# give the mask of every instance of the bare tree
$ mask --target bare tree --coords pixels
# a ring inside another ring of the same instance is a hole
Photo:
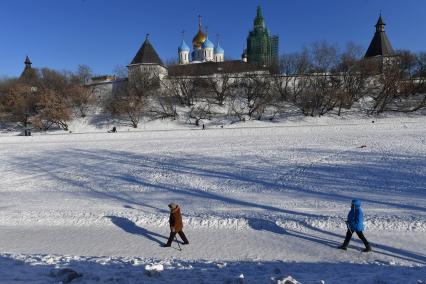
[[[371,95],[374,101],[374,102],[370,110],[370,114],[381,113],[387,110],[387,108],[394,100],[398,96],[399,88],[399,83],[401,80],[401,70],[397,64],[394,64],[383,69],[374,79],[374,84],[375,88],[372,90]]]
[[[208,101],[210,100],[206,100],[202,102],[199,102],[196,106],[192,106],[189,111],[188,114],[188,120],[191,124],[193,121],[196,126],[199,126],[200,121],[204,119],[211,119],[213,114],[211,110],[211,103]]]
[[[161,119],[170,118],[174,120],[178,117],[177,109],[176,107],[179,102],[177,101],[176,97],[175,97],[165,90],[159,93],[159,94],[152,98],[153,103],[151,105],[149,112],[152,117],[156,119]]]
[[[64,130],[68,130],[68,123],[71,119],[71,112],[69,107],[54,90],[50,89],[42,89],[39,95],[39,99],[37,105],[38,111],[37,115],[33,119],[33,124],[37,127],[45,131],[49,129],[54,125],[64,129]]]
[[[341,55],[337,66],[335,75],[340,77],[341,83],[341,90],[337,99],[338,111],[338,115],[341,115],[342,108],[350,109],[354,103],[363,97],[368,92],[367,84],[368,78],[372,73],[368,61],[361,61],[362,52],[362,48],[352,43],[348,43],[345,51]]]
[[[137,128],[141,119],[147,108],[149,96],[161,86],[158,78],[149,73],[142,73],[137,78],[137,80],[133,80],[129,82],[127,88],[124,88],[118,91],[108,105],[108,110],[114,115],[122,117],[126,117],[130,120],[132,127]]]
[[[38,96],[37,107],[37,114],[34,119],[34,124],[42,130],[47,130],[54,125],[68,131],[68,123],[71,119],[71,111],[72,105],[69,92],[72,87],[72,74],[65,72],[61,73],[44,67],[41,71],[40,84],[37,91]]]
[[[85,85],[89,84],[91,79],[93,75],[93,72],[90,66],[86,65],[78,65],[77,74],[78,77],[80,81],[81,85]]]
[[[290,95],[297,96],[303,84],[301,81],[301,79],[308,70],[311,64],[307,50],[306,49],[300,53],[296,53],[286,54],[282,55],[279,62],[280,74],[282,75],[274,75],[272,78],[272,87],[274,92],[278,93],[283,100],[287,100],[290,99]]]
[[[128,68],[126,66],[122,65],[116,65],[113,70],[113,74],[118,78],[121,79],[128,78]]]
[[[170,93],[173,96],[177,98],[181,105],[188,106],[192,106],[196,97],[201,93],[207,90],[206,82],[203,78],[185,77],[171,77],[167,82],[163,84],[166,91]]]
[[[293,101],[302,111],[306,115],[314,116],[317,115],[323,115],[334,108],[340,95],[341,81],[339,76],[333,76],[333,72],[336,68],[338,61],[338,48],[324,41],[314,43],[309,51],[310,56],[306,56],[307,66],[310,66],[309,74],[302,75],[298,77],[302,86],[297,96],[294,96]]]
[[[314,116],[319,115],[319,116],[323,115],[331,110],[336,106],[338,99],[340,95],[341,81],[339,77],[327,74],[316,74],[308,77],[309,81],[307,86],[301,94],[296,101],[296,105],[300,108],[305,115]]]
[[[6,87],[6,102],[5,109],[10,115],[10,120],[22,123],[24,127],[31,123],[43,130],[47,130],[53,125],[66,129],[68,128],[67,122],[71,119],[70,103],[68,93],[71,85],[69,73],[61,73],[45,68],[34,73],[37,76],[29,78],[26,76],[13,80]]]
[[[260,120],[262,117],[266,108],[272,99],[269,80],[264,76],[251,73],[247,73],[236,80],[236,90],[233,95],[230,108],[230,114],[237,116],[242,121],[245,114],[250,119],[254,118]]]
[[[37,113],[37,96],[35,93],[35,89],[31,86],[26,85],[26,84],[19,80],[11,80],[2,84],[2,90],[0,91],[3,95],[2,106],[3,112],[5,113],[7,121],[13,122],[17,122],[21,123],[23,127],[27,127],[31,121],[31,117]]]
[[[90,107],[94,105],[96,101],[95,97],[93,95],[93,88],[91,87],[81,85],[77,83],[74,78],[70,83],[68,88],[66,92],[69,98],[73,108],[77,111],[80,117],[86,117],[89,111]]]
[[[374,104],[370,112],[373,113],[380,113],[386,111],[411,112],[416,111],[422,108],[426,107],[426,53],[414,54],[408,51],[399,51],[396,59],[385,67],[377,79],[379,83],[380,88],[373,94]]]
[[[227,74],[222,74],[215,76],[211,76],[206,79],[205,78],[206,82],[205,84],[206,88],[206,92],[214,94],[214,98],[216,102],[219,106],[223,106],[223,105],[225,101],[230,95],[232,91],[235,87],[235,83],[234,85],[235,80],[232,78],[230,74],[226,73]]]
[[[320,41],[318,42],[314,42],[311,46],[310,50],[312,63],[312,72],[317,73],[328,73],[334,69],[338,63],[338,53],[339,55],[338,47],[329,43],[326,41]]]

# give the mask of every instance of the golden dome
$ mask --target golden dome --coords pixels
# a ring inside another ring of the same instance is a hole
[[[194,38],[192,43],[194,48],[200,48],[205,41],[206,41],[207,37],[202,31],[202,29],[201,16],[198,16],[199,21],[198,22],[198,32]]]
[[[205,42],[207,37],[206,36],[200,29],[197,34],[194,38],[192,44],[193,42],[193,46],[197,48],[201,47],[204,42]]]

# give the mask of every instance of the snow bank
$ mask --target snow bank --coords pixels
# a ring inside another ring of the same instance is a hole
[[[361,265],[354,264],[310,263],[300,263],[276,261],[272,262],[253,261],[249,262],[245,261],[229,262],[225,265],[214,262],[204,261],[182,261],[170,259],[161,260],[134,258],[61,256],[47,255],[22,255],[0,254],[0,276],[2,283],[51,283],[78,273],[78,279],[72,282],[81,283],[217,283],[257,283],[261,284],[280,283],[290,284],[307,283],[350,283],[356,281],[367,284],[384,283],[421,283],[425,281],[426,267],[400,267],[388,264],[371,262]]]

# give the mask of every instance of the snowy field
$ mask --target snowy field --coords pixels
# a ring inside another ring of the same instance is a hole
[[[251,122],[243,124],[208,127],[205,131],[168,125],[161,130],[147,127],[138,132],[128,132],[123,129],[113,135],[104,132],[36,135],[29,138],[0,133],[0,283],[58,283],[67,277],[60,275],[60,269],[71,268],[82,275],[71,283],[284,283],[283,279],[290,276],[302,283],[426,283],[426,116],[400,118],[366,119],[335,120],[328,118],[315,120],[274,123]],[[373,244],[373,253],[361,253],[362,243],[354,236],[348,251],[336,250],[342,242],[346,231],[344,221],[354,197],[363,200],[367,239]],[[184,220],[184,230],[191,243],[180,250],[175,242],[171,248],[161,248],[169,233],[167,204],[172,201],[181,204]]]

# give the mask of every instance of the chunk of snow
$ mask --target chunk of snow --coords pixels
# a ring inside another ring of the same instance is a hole
[[[158,276],[163,270],[164,272],[164,266],[161,264],[149,264],[145,266],[145,272],[149,277]]]
[[[301,284],[301,283],[297,281],[297,280],[290,276],[289,276],[285,278],[284,278],[281,280],[277,280],[276,284]]]

